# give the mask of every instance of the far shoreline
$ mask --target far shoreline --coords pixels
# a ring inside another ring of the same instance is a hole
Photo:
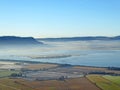
[[[11,62],[16,63],[14,62],[19,63],[23,63],[36,64],[55,64],[60,66],[73,67],[77,67],[75,66],[81,67],[85,67],[98,68],[108,68],[113,66],[105,66],[107,67],[101,66],[96,66],[82,65],[78,65],[66,64],[68,63],[65,64],[57,63],[45,62],[35,61],[21,60],[15,60],[11,59],[13,60],[9,59],[0,59],[0,62]],[[120,68],[120,67],[112,67],[115,68]]]

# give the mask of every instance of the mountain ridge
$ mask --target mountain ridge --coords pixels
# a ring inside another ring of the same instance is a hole
[[[83,41],[96,40],[120,40],[120,36],[111,37],[103,36],[87,36],[83,37],[69,37],[55,38],[36,38],[39,40],[52,41]]]

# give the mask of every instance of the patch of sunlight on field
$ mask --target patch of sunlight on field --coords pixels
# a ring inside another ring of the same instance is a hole
[[[103,77],[119,85],[120,87],[120,76],[114,76],[107,75],[103,76]]]
[[[108,80],[100,75],[88,75],[87,78],[92,82],[99,87],[104,90],[120,90],[120,86],[111,81]]]

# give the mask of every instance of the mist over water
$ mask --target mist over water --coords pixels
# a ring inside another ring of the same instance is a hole
[[[120,67],[120,41],[100,41],[95,40],[91,41],[75,41],[63,42],[59,42],[41,41],[45,44],[43,45],[32,45],[24,46],[26,45],[20,46],[10,46],[0,47],[0,59],[3,60],[20,60],[37,61],[43,62],[58,63],[66,64],[79,65],[96,66],[102,66],[107,67],[109,66]]]

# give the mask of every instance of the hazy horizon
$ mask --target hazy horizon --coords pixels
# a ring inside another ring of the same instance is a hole
[[[0,35],[0,37],[9,36],[22,37],[27,37],[40,38],[63,38],[76,37],[100,37],[98,36],[105,37],[113,37],[120,36],[120,34],[112,35],[75,35],[71,36],[73,35],[69,36],[70,35],[66,36],[68,35],[64,36],[60,35],[62,36],[44,36],[46,37],[41,36],[37,36],[25,35],[14,35],[16,34],[10,35],[11,34],[7,35]]]

